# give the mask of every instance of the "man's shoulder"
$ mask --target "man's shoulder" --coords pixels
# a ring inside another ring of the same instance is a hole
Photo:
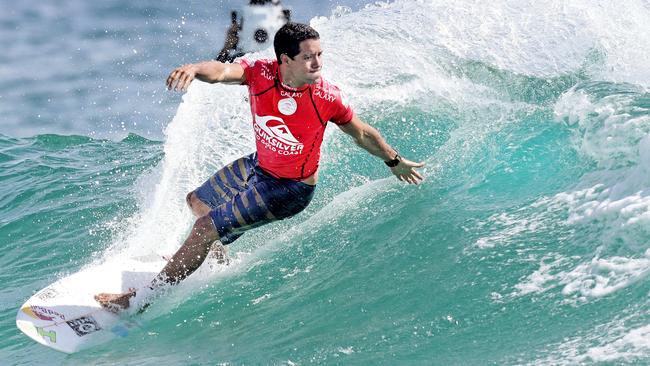
[[[277,60],[273,59],[255,59],[243,58],[239,60],[239,62],[242,66],[254,68],[266,68],[271,69],[277,67]]]
[[[337,83],[329,79],[323,77],[322,76],[317,84],[316,83],[315,89],[319,89],[327,91],[340,92],[341,88]]]
[[[273,81],[275,76],[278,65],[277,60],[269,59],[243,59],[239,62],[246,71],[247,69],[247,77],[255,79],[264,79],[269,81]]]
[[[324,101],[331,103],[335,102],[337,100],[341,100],[343,96],[342,90],[340,86],[334,82],[321,77],[319,82],[315,86],[314,91],[314,95]]]

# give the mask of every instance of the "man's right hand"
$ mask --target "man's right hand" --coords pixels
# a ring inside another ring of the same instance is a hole
[[[198,66],[194,64],[186,64],[175,69],[171,72],[166,81],[167,88],[170,90],[179,91],[186,91],[190,84],[195,78],[198,70]]]

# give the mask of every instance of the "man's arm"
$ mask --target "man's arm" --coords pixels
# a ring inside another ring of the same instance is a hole
[[[397,151],[387,144],[379,132],[374,128],[361,120],[355,115],[349,123],[339,126],[341,130],[352,137],[358,145],[370,153],[380,158],[385,161],[391,161],[398,157]],[[411,184],[418,184],[423,180],[423,176],[414,169],[425,166],[422,162],[418,163],[399,157],[399,161],[397,165],[390,168],[392,173],[401,181],[405,181]]]
[[[222,83],[241,84],[245,82],[245,76],[243,67],[237,63],[229,63],[227,64],[216,61],[207,61],[199,63],[183,65],[173,70],[167,78],[166,83],[169,90],[186,91],[192,80],[197,79],[210,83]]]

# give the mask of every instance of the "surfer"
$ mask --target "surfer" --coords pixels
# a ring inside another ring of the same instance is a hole
[[[424,164],[405,159],[387,143],[376,129],[361,120],[347,103],[339,87],[321,77],[323,61],[319,33],[308,25],[289,22],[276,33],[273,41],[276,59],[244,60],[230,64],[212,61],[184,65],[173,70],[165,82],[170,90],[185,91],[194,79],[212,83],[242,84],[248,87],[253,126],[256,140],[256,152],[236,160],[217,172],[198,188],[187,195],[187,203],[197,218],[187,239],[149,286],[152,291],[168,284],[177,284],[196,270],[206,258],[213,243],[230,244],[246,231],[274,221],[288,218],[304,210],[312,199],[317,182],[321,144],[327,123],[331,121],[369,153],[382,159],[397,178],[410,184],[418,184],[424,179],[418,171]],[[94,297],[104,307],[113,311],[128,308],[136,290],[121,294],[99,294]]]

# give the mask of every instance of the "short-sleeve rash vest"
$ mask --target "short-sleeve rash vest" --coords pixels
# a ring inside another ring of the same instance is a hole
[[[340,125],[349,123],[354,116],[354,112],[347,104],[339,88],[321,77],[317,83],[298,89],[289,88],[280,81],[279,66],[276,60],[263,59],[254,61],[241,60],[239,64],[243,67],[248,88],[255,135],[259,166],[265,171],[278,178],[301,180],[313,175],[318,169],[320,149],[328,120]]]

